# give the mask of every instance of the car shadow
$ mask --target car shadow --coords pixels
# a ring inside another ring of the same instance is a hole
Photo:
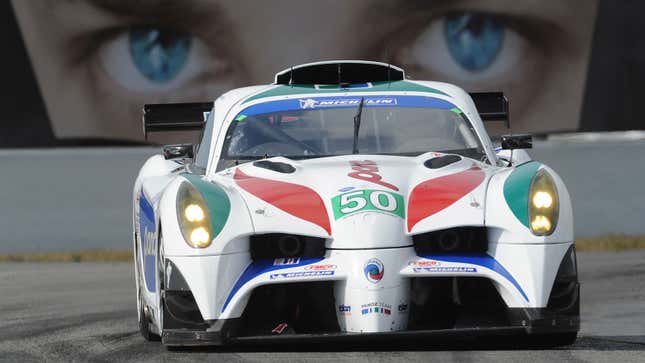
[[[186,353],[216,352],[220,353],[227,352],[233,353],[238,352],[360,352],[364,351],[377,352],[406,351],[472,351],[483,350],[487,351],[510,350],[566,350],[589,351],[645,351],[645,336],[579,336],[573,345],[557,347],[550,346],[524,338],[494,337],[471,339],[432,340],[424,339],[414,339],[403,342],[380,342],[343,343],[335,342],[331,344],[297,343],[290,342],[278,343],[273,342],[269,344],[258,342],[251,344],[239,344],[223,347],[188,347],[174,348],[170,350]]]

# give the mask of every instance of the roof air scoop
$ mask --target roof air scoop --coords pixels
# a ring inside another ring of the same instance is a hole
[[[284,85],[310,85],[314,84],[325,85],[341,85],[362,84],[372,82],[400,81],[405,79],[405,73],[401,68],[385,63],[368,61],[346,60],[338,60],[334,61],[327,61],[304,64],[291,67],[276,74],[274,83]]]

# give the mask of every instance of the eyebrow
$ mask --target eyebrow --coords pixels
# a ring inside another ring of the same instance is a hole
[[[214,1],[200,0],[183,0],[179,1],[175,0],[65,0],[70,3],[77,2],[84,2],[91,6],[113,14],[118,16],[127,17],[132,17],[145,20],[149,19],[151,23],[162,21],[174,24],[178,24],[198,26],[208,22],[212,22],[215,18],[219,23],[224,17],[224,13],[220,5]]]

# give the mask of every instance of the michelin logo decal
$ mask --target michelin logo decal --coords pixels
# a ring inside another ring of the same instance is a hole
[[[297,272],[279,273],[270,275],[270,279],[291,278],[305,277],[324,276],[329,276],[334,275],[334,271],[328,271],[322,270],[324,271],[307,271]]]
[[[457,273],[462,272],[469,273],[473,273],[477,272],[477,269],[472,267],[419,267],[415,267],[414,269],[413,267],[413,272],[417,273],[418,272],[436,272]]]
[[[345,107],[357,107],[360,103],[361,98],[327,98],[317,99],[309,98],[307,99],[299,99],[300,107],[302,109],[330,108]],[[364,106],[383,106],[396,105],[397,102],[396,98],[384,98],[364,98]]]

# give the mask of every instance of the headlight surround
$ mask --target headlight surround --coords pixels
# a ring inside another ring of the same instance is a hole
[[[193,248],[205,248],[210,246],[212,242],[213,236],[211,225],[211,218],[209,210],[200,192],[188,182],[183,182],[179,187],[177,194],[177,202],[176,200],[178,222],[183,236],[187,244]]]
[[[535,175],[532,181],[529,191],[528,211],[529,219],[529,228],[534,235],[541,236],[546,236],[552,234],[556,227],[559,215],[559,200],[556,186],[554,181],[547,171],[541,169]]]

